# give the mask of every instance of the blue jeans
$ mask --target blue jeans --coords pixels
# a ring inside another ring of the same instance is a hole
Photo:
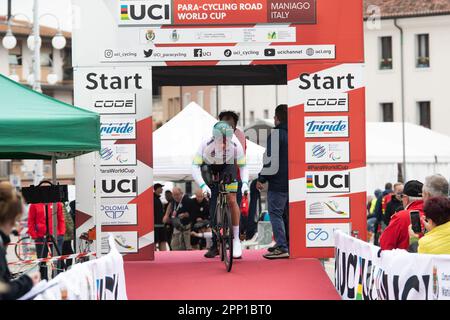
[[[268,191],[268,207],[270,219],[276,244],[280,248],[285,251],[289,251],[288,243],[286,237],[285,221],[283,217],[287,206],[288,206],[288,193],[284,192]]]

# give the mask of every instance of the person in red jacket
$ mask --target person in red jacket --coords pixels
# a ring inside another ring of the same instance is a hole
[[[31,204],[29,208],[28,217],[28,232],[31,237],[36,243],[36,251],[38,258],[44,258],[48,256],[48,247],[43,245],[47,231],[45,207],[46,205],[48,208],[48,217],[49,233],[53,236],[53,219],[52,210],[53,204],[47,204],[40,203],[36,204]],[[57,245],[60,252],[61,252],[64,239],[65,230],[66,232],[62,203],[57,203]],[[47,268],[45,263],[41,263],[40,271],[41,273],[41,279],[47,279]]]
[[[421,216],[424,216],[423,207],[424,203],[422,195],[423,184],[417,180],[407,181],[404,187],[402,198],[404,209],[393,215],[389,224],[380,237],[380,246],[382,250],[402,249],[407,250],[409,246],[409,232],[408,228],[411,223],[410,216],[410,212],[414,210],[418,210]]]

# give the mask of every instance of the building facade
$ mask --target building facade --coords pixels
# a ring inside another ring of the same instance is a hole
[[[40,33],[42,41],[41,50],[41,83],[43,93],[54,98],[73,105],[73,76],[71,56],[71,33],[63,32],[67,42],[65,48],[60,51],[52,47],[52,39],[58,30],[49,27],[41,26]],[[8,50],[0,43],[0,73],[8,77],[17,76],[21,85],[30,86],[27,81],[30,74],[32,74],[33,52],[27,47],[27,38],[32,32],[31,26],[27,22],[19,20],[14,20],[11,27],[13,35],[16,37],[17,41],[15,48]],[[11,177],[15,183],[25,186],[32,185],[37,169],[43,177],[47,179],[51,177],[51,163],[46,161],[40,166],[36,167],[36,161],[32,160],[15,160],[13,161],[0,161],[0,180],[7,180]],[[75,179],[74,170],[74,161],[71,159],[58,161],[57,169],[58,175],[58,180],[62,183],[73,184]],[[8,29],[7,20],[5,16],[0,16],[0,41],[5,36]],[[51,73],[56,74],[57,78],[57,82],[53,84],[48,83],[47,76]]]
[[[365,45],[366,73],[367,81],[366,96],[366,115],[368,121],[379,122],[402,122],[404,107],[404,118],[406,122],[421,125],[443,134],[450,135],[450,128],[447,120],[450,116],[450,91],[448,87],[450,67],[450,1],[390,1],[368,0],[366,4]]]

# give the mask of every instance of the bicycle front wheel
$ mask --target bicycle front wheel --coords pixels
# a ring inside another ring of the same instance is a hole
[[[33,260],[37,258],[36,250],[34,241],[31,237],[27,236],[25,236],[17,241],[17,242],[14,249],[16,257],[21,261],[29,260]]]
[[[227,272],[231,271],[233,260],[233,234],[231,216],[231,212],[227,205],[224,209],[223,207],[221,211],[223,214],[223,220],[222,218],[223,223],[222,228],[222,239],[221,243],[222,247],[222,252]]]

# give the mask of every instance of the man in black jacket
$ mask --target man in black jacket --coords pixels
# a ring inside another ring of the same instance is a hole
[[[163,205],[160,199],[163,191],[163,185],[156,183],[154,186],[154,220],[155,242],[155,246],[157,243],[159,251],[167,251],[168,247],[168,239],[167,230],[162,220],[163,220],[164,214]]]
[[[267,142],[266,154],[264,156],[264,167],[258,177],[257,189],[263,189],[263,183],[269,182],[267,198],[269,213],[276,244],[275,247],[269,249],[269,252],[263,256],[268,259],[289,258],[289,248],[286,233],[285,219],[283,217],[288,209],[289,202],[288,199],[288,139],[287,116],[287,105],[279,105],[275,111],[275,128],[269,136]]]
[[[401,183],[397,183],[395,184],[394,185],[394,194],[392,195],[391,202],[387,203],[385,211],[383,216],[383,220],[386,226],[388,226],[390,222],[392,216],[397,212],[403,210],[403,205],[402,198],[404,185]]]

